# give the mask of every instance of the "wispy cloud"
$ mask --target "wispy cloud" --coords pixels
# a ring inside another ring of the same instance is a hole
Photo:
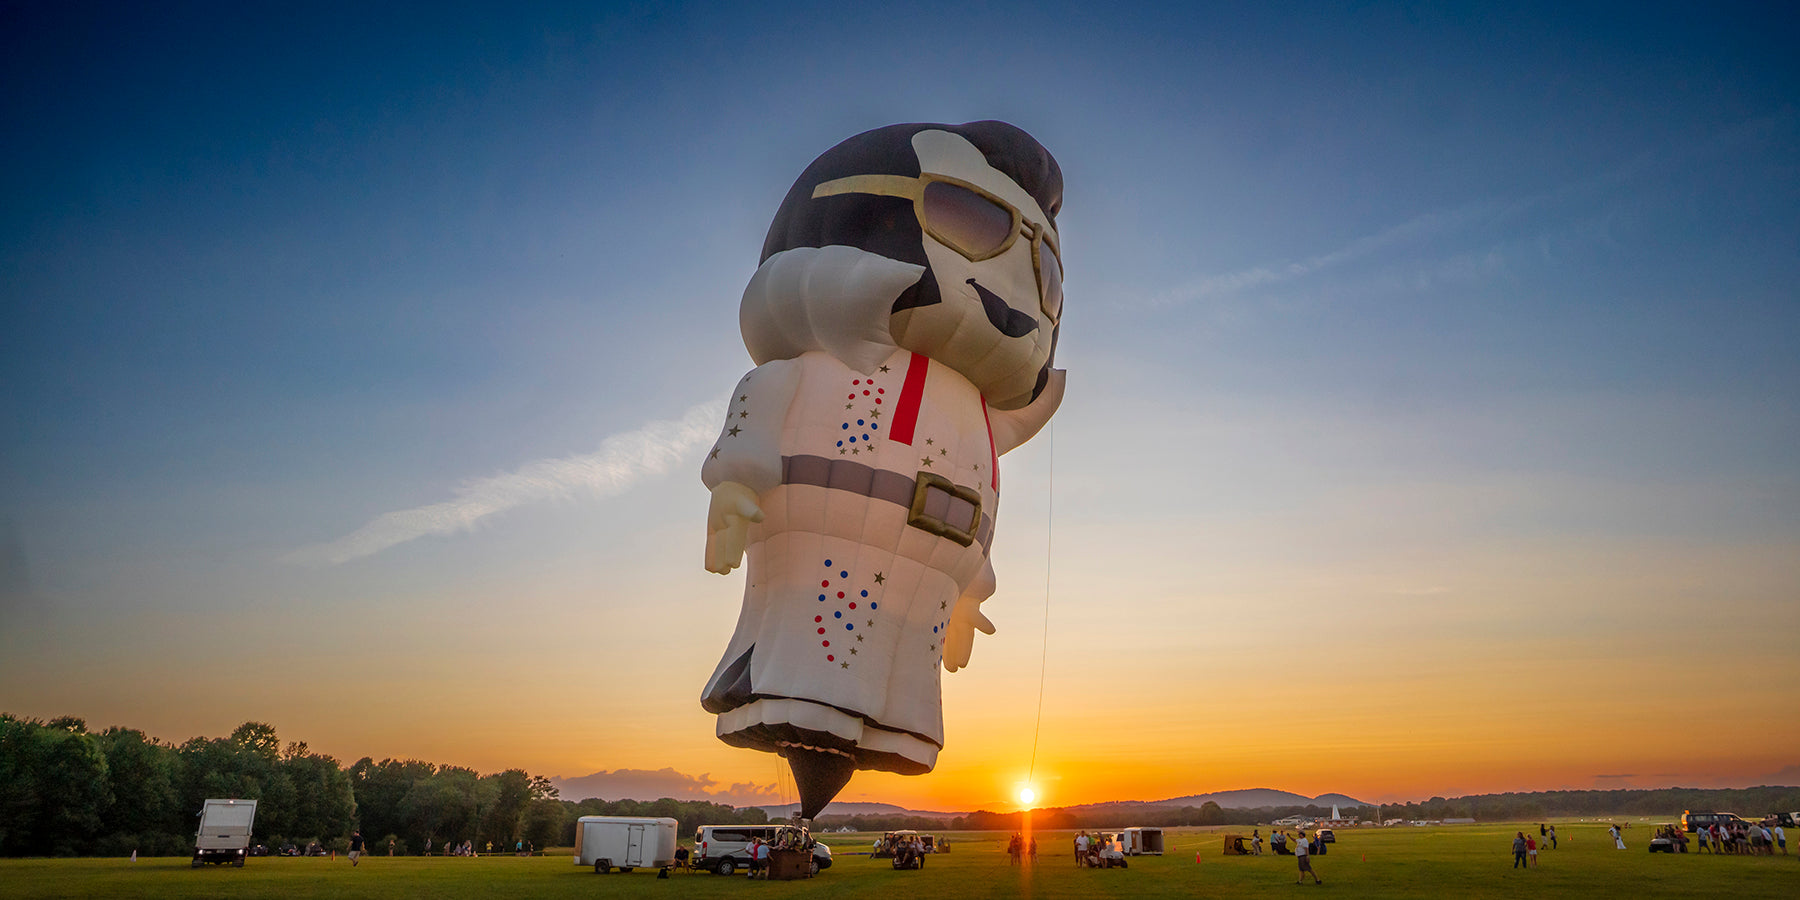
[[[1519,197],[1481,200],[1441,210],[1429,211],[1382,230],[1353,239],[1338,248],[1302,259],[1261,265],[1226,273],[1202,275],[1148,298],[1151,306],[1178,306],[1199,302],[1224,301],[1365,261],[1404,252],[1405,274],[1396,279],[1390,271],[1382,281],[1420,286],[1437,281],[1486,277],[1502,265],[1509,250],[1523,243],[1537,243],[1548,261],[1552,240],[1567,240],[1572,230],[1613,244],[1610,212],[1595,213],[1594,205],[1610,192],[1640,187],[1642,182],[1741,155],[1747,148],[1770,145],[1795,127],[1794,113],[1788,112],[1744,121],[1691,144],[1643,151],[1598,174]],[[1541,220],[1528,228],[1535,237],[1525,241],[1504,231],[1535,216]],[[1547,215],[1558,216],[1549,222],[1540,218]]]
[[[454,491],[454,499],[430,505],[384,513],[348,535],[329,542],[300,548],[282,559],[298,564],[342,564],[427,535],[445,535],[470,530],[482,519],[520,506],[581,496],[604,497],[621,492],[645,477],[664,473],[689,454],[713,440],[726,409],[724,398],[691,407],[680,419],[657,421],[605,439],[595,453],[532,462],[505,474],[468,481]]]
[[[611,771],[604,770],[580,777],[554,777],[549,780],[558,787],[561,799],[572,800],[595,798],[614,800],[627,799],[650,801],[667,797],[679,800],[703,800],[741,806],[773,804],[785,801],[775,785],[744,782],[723,785],[706,773],[696,776],[680,772],[671,767],[657,770],[620,769]]]

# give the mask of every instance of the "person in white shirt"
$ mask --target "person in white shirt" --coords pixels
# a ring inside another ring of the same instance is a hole
[[[1322,884],[1322,880],[1311,867],[1308,843],[1303,836],[1299,839],[1294,841],[1294,853],[1297,858],[1299,876],[1295,883],[1302,883],[1305,876],[1310,874],[1315,880],[1315,884]]]

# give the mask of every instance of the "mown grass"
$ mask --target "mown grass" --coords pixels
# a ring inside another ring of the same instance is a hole
[[[1040,859],[1035,867],[1010,867],[1003,851],[1006,835],[997,833],[952,834],[952,852],[930,857],[924,871],[894,871],[887,862],[852,854],[867,849],[871,835],[825,835],[836,853],[836,864],[815,879],[793,882],[751,882],[745,878],[687,874],[659,880],[653,870],[603,876],[574,866],[570,857],[369,858],[355,869],[342,859],[252,858],[244,868],[190,868],[186,859],[0,860],[0,895],[10,898],[252,898],[640,898],[890,898],[900,895],[936,898],[1088,898],[1291,897],[1297,894],[1379,898],[1688,898],[1699,896],[1792,898],[1800,895],[1800,855],[1760,858],[1649,854],[1647,823],[1627,830],[1628,851],[1610,848],[1603,824],[1566,822],[1558,825],[1561,847],[1541,854],[1537,870],[1513,870],[1509,841],[1521,825],[1485,825],[1392,829],[1343,829],[1327,855],[1314,860],[1324,886],[1295,886],[1296,864],[1291,856],[1223,857],[1220,829],[1170,829],[1166,856],[1134,858],[1128,870],[1077,870],[1069,855],[1070,832],[1040,833]]]

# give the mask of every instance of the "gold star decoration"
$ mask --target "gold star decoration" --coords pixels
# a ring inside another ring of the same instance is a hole
[[[852,404],[848,403],[846,403],[844,409],[849,410],[853,408]]]
[[[947,449],[940,448],[940,456],[947,456]]]
[[[867,411],[867,416],[872,419],[879,418],[879,409],[872,408]]]
[[[847,661],[845,661],[840,663],[841,668],[847,669],[849,666]]]
[[[714,459],[718,459],[721,449],[716,447],[711,451],[710,458]]]
[[[979,464],[973,464],[971,468],[975,471],[980,471],[981,467]]]
[[[886,373],[890,372],[890,367],[886,365],[879,366],[879,373]]]
[[[857,648],[850,648],[850,653],[855,656],[858,652]]]
[[[851,448],[851,455],[859,455],[860,451],[860,448]]]
[[[928,446],[934,444],[934,440],[928,437],[925,442]]]
[[[938,647],[934,644],[928,645],[928,650],[935,651]]]
[[[729,436],[736,436],[741,432],[741,427],[733,425],[727,432]]]
[[[867,626],[871,627],[874,625],[874,621],[872,619],[867,621]]]
[[[747,418],[748,414],[747,411],[741,411],[737,414],[739,418]]]
[[[876,584],[880,584],[884,583],[885,579],[884,574],[878,571],[874,576],[874,581]]]
[[[921,459],[921,467],[931,467],[933,463],[932,458],[926,457]]]
[[[940,609],[947,609],[947,601],[940,601]]]
[[[862,635],[856,635],[856,642],[862,642],[864,639]],[[854,647],[853,650],[854,653]]]
[[[747,401],[748,399],[747,395],[740,395],[739,400],[742,401]]]
[[[840,455],[845,455],[847,452],[847,448],[839,448]]]

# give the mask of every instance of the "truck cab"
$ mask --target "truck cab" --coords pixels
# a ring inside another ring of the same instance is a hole
[[[200,823],[196,836],[192,867],[198,867],[204,864],[230,864],[236,867],[242,867],[248,854],[258,801],[253,799],[206,799],[199,815]]]

